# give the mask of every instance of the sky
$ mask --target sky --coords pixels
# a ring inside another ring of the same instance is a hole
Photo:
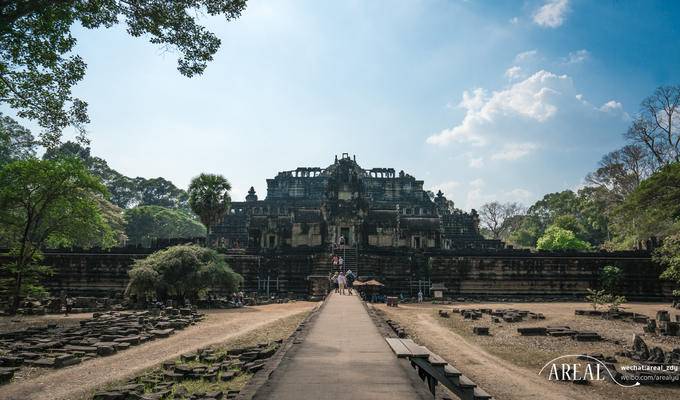
[[[680,3],[665,1],[575,0],[493,1],[419,0],[385,1],[251,0],[240,19],[229,22],[220,17],[200,20],[223,41],[220,49],[202,76],[187,79],[176,70],[176,54],[165,52],[144,38],[129,37],[122,26],[99,30],[73,29],[78,41],[76,51],[88,64],[87,74],[73,92],[88,102],[91,122],[87,128],[93,154],[106,159],[111,167],[128,176],[165,177],[185,189],[192,177],[204,172],[224,174],[233,185],[232,199],[241,201],[251,185],[262,199],[266,192],[266,179],[299,166],[329,166],[337,153],[350,153],[363,168],[390,167],[422,179],[426,189],[440,190],[460,208],[468,210],[490,201],[516,201],[529,205],[547,193],[582,187],[585,175],[596,168],[601,156],[625,144],[622,136],[639,110],[640,102],[662,84],[680,84]]]

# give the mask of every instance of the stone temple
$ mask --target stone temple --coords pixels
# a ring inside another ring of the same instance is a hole
[[[325,249],[334,244],[339,244],[341,235],[346,245],[354,249],[382,248],[439,249],[498,249],[504,247],[501,241],[485,239],[479,232],[479,219],[475,210],[466,213],[454,208],[441,191],[434,196],[423,188],[423,181],[401,171],[397,174],[393,168],[363,169],[354,158],[345,153],[326,168],[304,167],[278,173],[276,177],[267,180],[267,196],[260,201],[252,186],[245,202],[233,202],[231,211],[218,226],[214,227],[211,240],[221,247],[234,248],[245,248],[252,252],[301,247]]]
[[[468,213],[455,209],[442,193],[433,194],[423,189],[424,182],[404,172],[388,168],[363,169],[349,154],[343,154],[325,168],[299,168],[278,173],[276,177],[267,180],[267,194],[261,201],[252,187],[244,202],[233,202],[231,210],[217,226],[213,227],[210,240],[224,254],[229,265],[244,277],[243,288],[244,292],[299,298],[322,296],[328,289],[328,276],[335,268],[331,261],[333,254],[344,257],[345,265],[362,279],[376,279],[384,284],[383,294],[414,296],[420,291],[449,298],[481,298],[492,301],[514,300],[571,299],[584,297],[588,288],[598,287],[601,269],[607,265],[619,266],[624,274],[619,292],[629,299],[657,299],[671,297],[672,283],[658,279],[663,268],[652,262],[649,250],[627,251],[547,252],[513,248],[497,240],[487,240],[479,233],[479,218],[474,210]],[[119,297],[128,282],[127,273],[134,261],[171,244],[187,243],[193,239],[177,239],[153,248],[128,247],[109,249],[46,249],[44,264],[53,267],[55,273],[44,283],[52,294],[64,290],[76,296]],[[0,264],[11,261],[7,255],[0,255]]]

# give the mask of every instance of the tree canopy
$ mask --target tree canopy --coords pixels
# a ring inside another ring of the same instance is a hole
[[[125,211],[125,216],[126,226],[125,230],[129,245],[138,245],[149,246],[154,240],[163,238],[183,238],[204,237],[206,233],[205,227],[191,215],[187,212],[180,210],[157,206],[139,206]]]
[[[630,246],[639,241],[643,241],[653,236],[661,238],[680,232],[679,222],[680,218],[680,163],[673,163],[664,167],[642,182],[614,211],[613,222],[616,226],[616,232],[618,241]]]
[[[13,261],[8,267],[13,281],[11,293],[14,311],[25,288],[36,283],[24,280],[37,268],[41,249],[46,246],[100,245],[104,246],[116,244],[116,237],[100,207],[100,202],[106,194],[106,190],[96,177],[92,176],[77,159],[64,159],[56,161],[29,159],[11,162],[0,169],[0,236],[8,243]]]
[[[543,235],[538,240],[536,247],[540,250],[560,251],[567,250],[586,250],[590,249],[590,245],[586,242],[577,238],[575,234],[571,231],[554,225],[548,228]]]
[[[220,175],[204,173],[192,179],[189,188],[189,204],[192,210],[206,227],[209,236],[213,225],[219,222],[222,217],[228,212],[231,200],[229,194],[231,186],[227,179]]]
[[[155,205],[188,210],[188,195],[186,191],[178,188],[171,182],[161,177],[148,179],[140,177],[132,178],[126,176],[111,168],[104,159],[91,155],[90,148],[70,141],[46,151],[43,158],[52,160],[64,157],[75,157],[80,159],[92,174],[100,178],[107,188],[110,195],[110,201],[121,208],[128,208],[143,205]]]
[[[490,232],[492,238],[497,239],[505,238],[506,234],[517,221],[517,216],[521,215],[524,211],[522,206],[518,203],[506,203],[502,204],[494,201],[494,202],[484,204],[480,209],[479,213],[483,228]]]
[[[36,143],[34,138],[30,131],[22,126],[9,116],[5,116],[0,113],[0,167],[12,161],[19,160],[24,160],[35,156],[36,152]]]
[[[139,299],[143,299],[150,295],[155,295],[158,299],[165,300],[169,298],[175,299],[181,303],[186,299],[193,301],[197,300],[199,296],[213,290],[221,290],[229,293],[235,291],[242,282],[242,277],[231,269],[216,251],[196,245],[178,245],[156,252],[141,260],[137,260],[129,272],[130,280],[127,287],[126,293],[130,295],[136,295]]]
[[[100,1],[82,0],[57,1],[25,0],[0,2],[0,103],[5,103],[16,110],[20,117],[34,120],[45,130],[40,134],[42,143],[49,148],[59,143],[62,129],[71,125],[80,132],[80,137],[84,142],[84,125],[88,123],[87,103],[72,95],[72,87],[84,78],[86,67],[85,61],[73,51],[77,42],[71,31],[72,25],[77,24],[87,29],[108,28],[123,22],[132,37],[148,37],[150,42],[159,45],[164,49],[178,53],[178,71],[188,77],[202,73],[220,46],[220,39],[197,23],[197,15],[222,16],[229,20],[240,17],[247,0],[147,0],[143,1],[113,0]]]

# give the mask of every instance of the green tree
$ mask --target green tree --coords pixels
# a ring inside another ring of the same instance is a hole
[[[37,0],[0,1],[0,101],[15,109],[20,117],[36,120],[45,130],[41,134],[42,143],[49,148],[59,143],[62,129],[70,125],[80,132],[80,140],[84,141],[84,125],[89,122],[86,103],[72,95],[71,88],[85,76],[86,64],[79,56],[73,53],[77,41],[71,34],[72,25],[76,24],[87,29],[109,28],[121,22],[126,24],[127,32],[134,37],[148,37],[150,42],[179,53],[178,70],[188,78],[202,73],[220,46],[220,39],[197,23],[197,16],[206,14],[212,16],[222,15],[228,20],[238,18],[245,7],[246,0],[146,0],[142,1],[118,0],[93,1],[87,0],[49,1]]]
[[[12,261],[7,267],[12,276],[11,301],[11,310],[15,311],[26,286],[36,282],[28,282],[24,279],[33,276],[40,258],[40,250],[46,246],[55,246],[72,245],[90,241],[96,236],[101,245],[107,246],[115,243],[115,237],[100,209],[97,198],[106,194],[106,189],[97,178],[88,173],[80,161],[73,159],[50,161],[30,159],[9,163],[0,170],[0,227],[2,235],[9,244]]]
[[[23,127],[10,117],[4,116],[0,112],[0,167],[10,162],[17,160],[22,160],[34,157],[36,149],[36,142],[29,130]]]
[[[664,279],[670,280],[680,287],[680,234],[675,234],[665,238],[662,245],[654,251],[653,256],[654,261],[662,265],[665,269],[661,276]],[[675,290],[673,295],[680,296],[680,290]]]
[[[183,238],[204,237],[206,233],[205,227],[190,214],[181,210],[171,209],[158,206],[139,206],[125,211],[126,231],[125,231],[130,244],[148,246],[156,239],[165,238]]]
[[[155,205],[165,207],[187,209],[188,195],[186,191],[178,188],[171,182],[161,177],[149,179],[139,178],[135,178],[136,189],[139,194],[140,201],[139,205]]]
[[[550,250],[554,251],[567,250],[586,250],[590,249],[590,245],[586,242],[577,238],[575,234],[572,231],[561,228],[557,226],[550,226],[545,232],[542,237],[538,239],[537,246],[538,250]]]
[[[630,194],[623,203],[614,210],[615,240],[625,247],[632,247],[639,241],[643,241],[653,236],[660,238],[675,234],[680,232],[680,227],[678,223],[680,219],[680,163],[672,163],[664,167],[642,182],[637,189]]]
[[[180,208],[188,211],[188,194],[183,190],[178,188],[171,182],[161,177],[149,179],[139,177],[135,178],[130,178],[111,168],[105,160],[92,155],[89,147],[84,147],[77,143],[69,141],[58,146],[47,150],[43,158],[53,160],[65,157],[75,157],[81,159],[92,174],[100,178],[107,188],[110,195],[110,201],[121,208],[128,208],[140,205],[156,205],[165,207]]]
[[[593,246],[599,246],[609,239],[609,217],[606,198],[606,189],[595,187],[586,187],[576,193],[570,190],[547,194],[528,209],[525,215],[520,215],[510,220],[506,231],[505,237],[510,243],[525,247],[535,247],[539,238],[543,235],[549,226],[554,225],[572,231],[578,239],[588,242]]]
[[[192,301],[198,300],[199,296],[211,290],[220,290],[228,292],[232,292],[236,290],[242,281],[242,277],[231,269],[224,260],[223,256],[213,250],[195,245],[178,245],[156,252],[144,259],[136,261],[129,272],[130,280],[127,287],[126,294],[135,295],[141,299],[145,298],[148,294],[155,293],[159,299],[164,300],[171,298],[183,303],[186,298]]]
[[[220,175],[203,173],[197,177],[193,178],[189,186],[189,204],[192,211],[198,216],[202,223],[206,226],[208,239],[210,237],[211,227],[222,219],[229,209],[231,200],[229,194],[231,186],[227,179]]]

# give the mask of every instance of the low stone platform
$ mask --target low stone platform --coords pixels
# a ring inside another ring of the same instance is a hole
[[[381,399],[400,400],[427,399],[431,397],[408,364],[396,358],[368,314],[358,297],[332,294],[327,300],[303,341],[290,350],[268,381],[255,394],[253,399],[341,399]]]

